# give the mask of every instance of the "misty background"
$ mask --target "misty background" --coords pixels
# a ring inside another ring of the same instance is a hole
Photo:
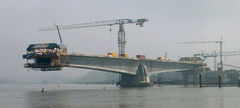
[[[74,79],[84,77],[89,73],[94,71],[89,70],[65,68],[61,71],[53,72],[48,72],[32,71],[24,68],[22,63],[26,62],[22,58],[22,54],[26,53],[26,49],[30,43],[36,43],[59,42],[58,36],[56,31],[49,31],[41,32],[37,30],[42,27],[54,26],[54,21],[59,25],[65,25],[116,19],[127,18],[135,19],[140,18],[146,18],[150,20],[144,24],[144,27],[140,27],[133,24],[126,24],[125,27],[127,44],[126,45],[126,51],[131,58],[138,54],[144,54],[148,58],[155,59],[160,56],[164,56],[166,51],[168,54],[167,58],[173,60],[178,60],[180,57],[191,56],[196,53],[219,51],[219,44],[176,44],[177,42],[196,41],[215,41],[220,40],[220,36],[223,35],[223,40],[227,42],[223,44],[223,51],[239,51],[240,29],[240,1],[238,0],[150,0],[65,0],[0,0],[0,81],[35,82],[53,78],[64,80]],[[117,38],[118,26],[110,27],[96,27],[67,30],[61,30],[63,41],[68,48],[68,52],[74,52],[93,55],[104,55],[110,52],[117,52]],[[239,60],[239,56],[233,56],[224,58],[224,63],[240,66]],[[207,60],[212,69],[213,62],[212,57]],[[111,28],[112,32],[108,31]]]

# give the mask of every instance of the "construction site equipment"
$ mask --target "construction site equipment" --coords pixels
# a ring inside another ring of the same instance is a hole
[[[126,45],[125,35],[124,24],[135,24],[141,26],[139,27],[143,27],[143,24],[149,20],[147,19],[118,19],[116,20],[99,21],[98,22],[86,23],[77,24],[61,26],[57,26],[57,28],[55,27],[48,27],[39,29],[40,31],[44,31],[55,30],[59,28],[60,29],[69,29],[82,28],[91,27],[104,26],[108,26],[119,25],[118,40],[119,57],[123,58],[127,56],[123,56],[121,55],[125,55],[125,43]]]
[[[120,57],[123,58],[129,58],[128,54],[121,54]]]
[[[199,56],[204,58],[204,59],[213,57],[214,59],[214,69],[216,72],[217,68],[217,57],[220,56],[220,53],[217,53],[216,51],[213,53],[203,53],[203,52],[198,54],[194,54],[194,57],[199,57]],[[222,55],[222,56],[226,56],[224,57],[229,56],[236,56],[240,55],[240,51],[231,51],[227,52],[223,52]]]
[[[180,42],[180,44],[199,44],[208,43],[212,43],[219,44],[220,48],[220,64],[219,62],[220,66],[219,68],[218,66],[219,76],[219,88],[221,88],[221,80],[223,72],[223,67],[222,54],[223,50],[222,52],[222,45],[223,43],[222,38],[222,34],[221,37],[220,41],[206,41],[192,42]]]
[[[56,28],[57,29],[60,41],[60,43],[63,43],[62,39],[58,25],[55,24]]]
[[[164,57],[157,57],[157,59],[155,60],[160,61],[166,61],[166,58]]]
[[[167,59],[167,52],[165,52],[164,58]]]
[[[197,41],[193,42],[195,41],[189,42],[180,42],[177,44],[198,44],[211,43],[219,44],[220,50],[219,57],[220,55],[220,67],[218,68],[219,70],[219,74],[222,75],[223,67],[222,54],[223,50],[222,49],[223,40],[222,42],[222,35],[220,41]]]
[[[200,58],[200,57],[181,57],[179,60],[179,62],[192,63],[201,63],[205,60]]]
[[[146,56],[144,55],[136,55],[136,58],[141,59],[146,59]]]
[[[217,70],[217,55],[215,51],[213,54],[205,53],[201,52],[203,53],[197,54],[192,55],[195,57],[199,57],[199,56],[204,58],[205,59],[211,57],[215,58],[214,59],[214,70]]]
[[[107,57],[113,58],[117,58],[118,57],[117,53],[109,53],[108,52]]]
[[[64,44],[60,43],[45,43],[41,44],[30,44],[27,49],[27,53],[23,55],[23,58],[27,60],[27,63],[24,64],[25,69],[26,68],[30,68],[34,69],[38,68],[42,70],[40,71],[51,71],[62,70],[60,69],[64,66],[67,66],[67,48]],[[33,62],[30,62],[31,61]]]

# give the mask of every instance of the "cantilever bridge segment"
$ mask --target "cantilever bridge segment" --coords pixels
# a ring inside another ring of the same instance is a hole
[[[119,58],[115,58],[103,57],[95,56],[75,55],[68,55],[68,63],[69,61],[68,67],[79,68],[87,69],[98,70],[109,72],[117,73],[122,74],[130,74],[134,75],[136,73],[137,67],[141,64],[145,65],[149,74],[167,72],[174,72],[191,71],[199,69],[202,65],[203,64],[195,63],[187,63],[175,62],[167,61],[147,60],[133,59]]]
[[[75,55],[68,55],[68,63],[69,61],[68,67],[77,68],[89,69],[93,70],[97,70],[116,73],[121,74],[121,76],[120,80],[118,84],[123,87],[141,86],[151,86],[152,84],[149,79],[149,75],[154,73],[173,72],[196,72],[200,71],[200,70],[203,65],[199,63],[186,63],[178,62],[164,61],[150,60],[144,59],[146,60],[136,59],[116,58],[103,57],[95,56]]]
[[[98,56],[78,55],[71,55],[67,54],[67,50],[66,46],[61,43],[60,44],[54,43],[47,43],[43,44],[31,44],[27,49],[27,54],[22,55],[24,56],[22,57],[28,61],[24,64],[25,68],[30,68],[35,69],[37,68],[42,70],[40,71],[56,71],[61,70],[62,67],[80,68],[87,69],[104,71],[108,72],[117,73],[121,75],[120,80],[118,84],[123,87],[141,86],[151,86],[152,84],[149,79],[149,75],[154,73],[169,72],[199,72],[202,68],[203,64],[199,63],[189,63],[177,62],[156,60],[144,59],[136,59],[122,58],[102,57]]]

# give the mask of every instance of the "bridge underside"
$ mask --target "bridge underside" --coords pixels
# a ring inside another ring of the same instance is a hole
[[[30,55],[28,54],[23,57],[27,58],[26,68],[35,68],[40,69],[43,71],[54,71],[61,70],[62,67],[65,67],[78,68],[96,70],[103,71],[120,74],[121,75],[120,80],[118,84],[123,87],[126,86],[126,87],[131,86],[151,86],[152,84],[149,79],[149,74],[168,72],[188,72],[199,71],[203,65],[202,64],[192,63],[173,62],[167,61],[161,61],[145,59],[137,59],[117,58],[103,57],[95,56],[73,55],[67,55],[56,57],[48,56],[45,54],[35,54]],[[29,58],[30,59],[34,59],[34,63],[28,63]]]
[[[200,64],[185,63],[177,62],[162,61],[150,60],[129,59],[119,58],[114,58],[102,57],[94,56],[72,55],[68,55],[68,57],[69,67],[78,68],[88,69],[104,71],[122,74],[129,74],[133,75],[136,74],[137,67],[141,64],[145,65],[147,69],[148,74],[158,73],[167,72],[175,72],[190,71],[199,69],[202,65]]]
[[[142,87],[151,86],[152,84],[149,79],[149,75],[154,73],[171,72],[186,72],[199,71],[199,70],[202,65],[198,64],[183,63],[177,62],[173,62],[150,60],[127,59],[119,58],[96,57],[92,56],[83,56],[69,55],[68,58],[69,66],[67,67],[78,68],[87,69],[103,71],[121,74],[120,81],[116,84],[121,86],[122,87]]]

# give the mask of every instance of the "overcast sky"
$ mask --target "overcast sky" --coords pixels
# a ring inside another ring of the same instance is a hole
[[[218,44],[198,44],[184,45],[176,44],[176,42],[195,41],[202,40],[206,41],[211,40],[219,40],[222,33],[224,42],[224,51],[239,51],[240,47],[240,20],[240,0],[0,0],[0,61],[0,77],[12,79],[21,79],[33,76],[38,76],[57,75],[69,77],[74,77],[86,74],[86,70],[72,69],[65,68],[62,72],[42,72],[28,71],[22,67],[25,61],[21,57],[26,51],[27,46],[31,43],[59,42],[58,36],[56,31],[51,31],[43,32],[37,31],[40,27],[53,26],[53,19],[59,25],[64,25],[115,19],[126,18],[130,18],[134,19],[141,18],[148,18],[149,22],[145,23],[144,27],[140,27],[133,24],[125,25],[127,45],[126,51],[132,58],[137,54],[144,54],[149,58],[155,58],[159,56],[164,56],[164,52],[168,52],[168,59],[176,60],[180,57],[185,56],[191,56],[202,51],[207,52],[212,52],[219,49]],[[104,27],[86,28],[61,31],[63,40],[67,46],[69,52],[76,52],[86,54],[103,55],[109,52],[117,52],[117,38],[118,26]],[[226,63],[240,66],[240,60],[238,55],[234,57],[227,57]],[[112,31],[108,31],[111,27]]]

